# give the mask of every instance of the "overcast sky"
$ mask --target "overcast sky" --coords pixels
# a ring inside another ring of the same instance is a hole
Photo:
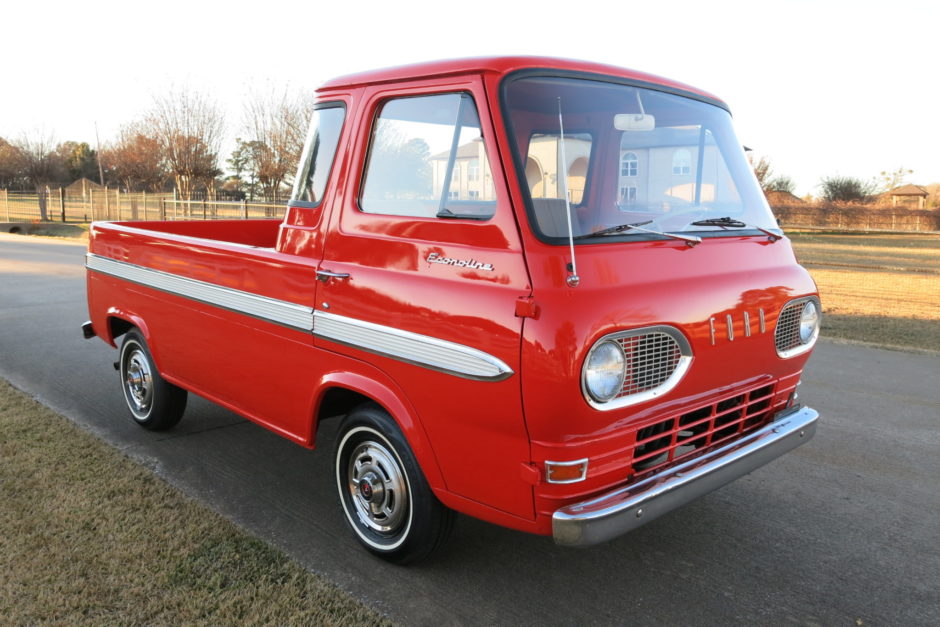
[[[471,0],[422,2],[229,1],[79,2],[12,0],[3,8],[0,35],[0,136],[11,140],[44,129],[58,140],[95,141],[95,121],[103,143],[149,107],[154,94],[173,87],[193,87],[212,94],[226,110],[230,139],[241,133],[243,97],[251,89],[282,90],[286,85],[312,94],[316,86],[333,76],[392,65],[454,57],[512,54],[559,56],[619,65],[669,77],[710,91],[730,104],[741,142],[771,159],[775,172],[795,179],[798,194],[816,193],[820,177],[837,174],[869,179],[902,166],[914,170],[911,183],[940,182],[940,36],[940,4],[937,0],[760,2],[663,0],[632,2]]]

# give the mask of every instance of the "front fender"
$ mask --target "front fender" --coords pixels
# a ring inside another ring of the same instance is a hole
[[[370,372],[352,372],[348,370],[335,370],[324,375],[319,381],[315,388],[317,392],[311,404],[312,423],[307,446],[314,447],[319,410],[325,396],[330,389],[341,388],[355,392],[372,400],[384,408],[391,415],[403,432],[431,488],[435,490],[446,490],[447,488],[431,443],[423,426],[413,407],[394,381],[380,371],[358,361],[358,368]]]

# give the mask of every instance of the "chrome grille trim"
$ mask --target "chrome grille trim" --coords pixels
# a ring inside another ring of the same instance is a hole
[[[821,308],[818,298],[810,296],[796,299],[787,303],[781,310],[777,320],[774,335],[776,351],[779,357],[788,358],[799,355],[808,351],[814,346],[819,334],[818,326],[812,338],[804,345],[800,338],[800,321],[802,309],[806,302],[810,301],[814,302],[821,316]]]
[[[587,355],[597,346],[606,341],[616,341],[625,353],[627,371],[620,392],[609,402],[598,402],[591,397],[587,390],[584,364],[581,378],[582,392],[589,405],[598,410],[612,410],[645,402],[663,395],[672,390],[684,376],[692,361],[691,346],[683,334],[676,328],[664,325],[658,325],[609,334],[599,339],[591,348]]]

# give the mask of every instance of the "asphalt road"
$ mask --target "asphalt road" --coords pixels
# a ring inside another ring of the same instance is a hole
[[[162,477],[397,620],[410,624],[658,624],[939,625],[940,616],[940,357],[821,342],[807,368],[800,396],[823,416],[815,440],[736,482],[611,543],[584,550],[559,548],[547,540],[460,517],[453,539],[442,556],[429,564],[410,568],[391,567],[361,551],[344,525],[330,480],[329,459],[333,436],[328,433],[318,451],[309,452],[193,395],[183,422],[171,433],[155,434],[140,429],[127,418],[113,365],[117,353],[99,340],[83,341],[78,325],[86,319],[82,244],[0,234],[0,375],[153,469]]]

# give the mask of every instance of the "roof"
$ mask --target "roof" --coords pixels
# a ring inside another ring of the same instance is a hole
[[[926,197],[929,195],[928,191],[921,187],[913,184],[909,184],[893,189],[888,193],[892,196],[919,196]]]
[[[479,157],[479,153],[480,139],[474,139],[472,141],[459,146],[457,150],[456,159],[476,158]],[[447,150],[430,157],[433,160],[446,160],[450,158],[451,151]]]
[[[105,189],[101,185],[85,177],[78,179],[64,188],[68,191],[79,191],[84,192],[91,189]]]
[[[787,191],[770,190],[764,193],[769,203],[771,206],[780,205],[805,204],[805,201],[791,193]]]
[[[420,78],[442,77],[463,74],[493,73],[503,75],[526,69],[553,69],[606,75],[664,87],[692,94],[727,106],[714,95],[694,87],[658,76],[615,66],[584,61],[549,57],[525,56],[506,56],[502,57],[482,57],[434,61],[368,71],[339,77],[329,80],[319,88],[318,92],[338,90],[357,86],[370,85]]]

